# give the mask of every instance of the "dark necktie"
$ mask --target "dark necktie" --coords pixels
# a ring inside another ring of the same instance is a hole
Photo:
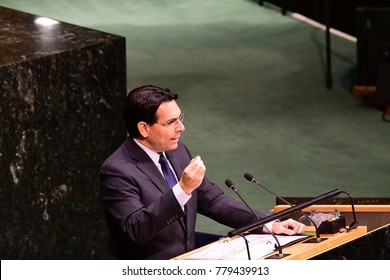
[[[161,152],[159,162],[161,166],[165,179],[170,187],[172,188],[177,182],[176,178],[173,172],[169,166],[168,162],[164,155]]]

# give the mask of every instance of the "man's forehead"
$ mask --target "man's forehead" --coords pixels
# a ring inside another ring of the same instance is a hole
[[[171,101],[163,102],[159,107],[157,111],[156,112],[156,116],[159,117],[170,117],[174,118],[177,117],[178,112],[180,115],[180,109],[175,100],[173,100]]]

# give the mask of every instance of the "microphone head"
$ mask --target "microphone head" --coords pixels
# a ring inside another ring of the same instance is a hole
[[[251,182],[254,180],[254,176],[248,173],[245,173],[244,175],[245,179],[246,179]]]
[[[225,183],[227,186],[228,187],[231,189],[234,188],[234,185],[232,181],[228,179],[227,180],[226,178]]]

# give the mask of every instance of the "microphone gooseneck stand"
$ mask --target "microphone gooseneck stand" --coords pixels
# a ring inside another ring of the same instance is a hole
[[[351,203],[353,218],[354,219],[348,228],[347,231],[348,232],[358,227],[359,226],[359,222],[357,220],[355,211],[354,204],[352,197],[348,192],[344,191],[341,192],[345,194],[349,197]]]
[[[298,205],[293,206],[275,214],[274,215],[265,217],[261,220],[257,222],[238,228],[228,232],[228,236],[231,237],[243,233],[251,231],[269,222],[274,220],[279,219],[286,217],[290,214],[301,210],[316,203],[332,197],[336,196],[342,192],[338,188],[318,196],[310,200],[305,202]]]
[[[264,189],[269,192],[277,198],[284,202],[285,203],[291,206],[293,206],[292,204],[280,196],[273,192],[269,189],[258,182],[254,177],[254,176],[248,173],[245,173],[244,176],[247,180],[256,184]],[[318,243],[328,239],[329,238],[321,238],[319,232],[318,227],[312,219],[305,213],[301,211],[298,212],[300,213],[306,217],[313,225],[315,227],[316,237],[317,238],[312,238],[308,240],[304,241],[304,243]]]
[[[279,241],[273,232],[270,230],[265,226],[262,228],[266,229],[267,232],[271,234],[276,241],[277,245],[278,253],[270,256],[266,257],[266,259],[280,259],[286,256],[288,256],[291,254],[284,254],[282,251],[282,246],[281,246]],[[246,206],[256,218],[260,221],[261,221],[260,217],[258,216],[246,202],[239,193],[231,180],[227,179],[225,182],[228,188],[232,189]],[[249,261],[250,259],[250,255],[248,242],[246,238],[245,237],[244,239],[246,243],[248,255]],[[244,237],[244,232],[237,234],[243,237]]]
[[[359,226],[359,222],[357,220],[352,196],[347,192],[341,189],[340,193],[344,193],[345,194],[349,197],[352,210],[353,218],[353,220],[349,227],[347,228],[347,232],[351,231]],[[258,185],[272,194],[280,200],[287,204],[291,206],[294,206],[280,196],[276,194],[258,182],[254,177],[254,176],[248,173],[245,173],[244,176],[248,181],[256,183]],[[302,214],[313,224],[316,230],[316,234],[317,238],[310,239],[304,242],[305,243],[317,243],[327,239],[328,238],[324,238],[323,237],[321,241],[319,230],[317,226],[311,218],[305,213],[301,211],[298,211]]]

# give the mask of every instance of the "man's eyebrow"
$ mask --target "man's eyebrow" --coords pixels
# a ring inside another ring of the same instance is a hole
[[[168,122],[174,120],[175,120],[179,119],[182,113],[180,113],[178,117],[171,118],[166,121]]]
[[[179,119],[179,117],[174,117],[176,118],[171,118],[163,122],[164,123],[174,122],[175,121]]]

